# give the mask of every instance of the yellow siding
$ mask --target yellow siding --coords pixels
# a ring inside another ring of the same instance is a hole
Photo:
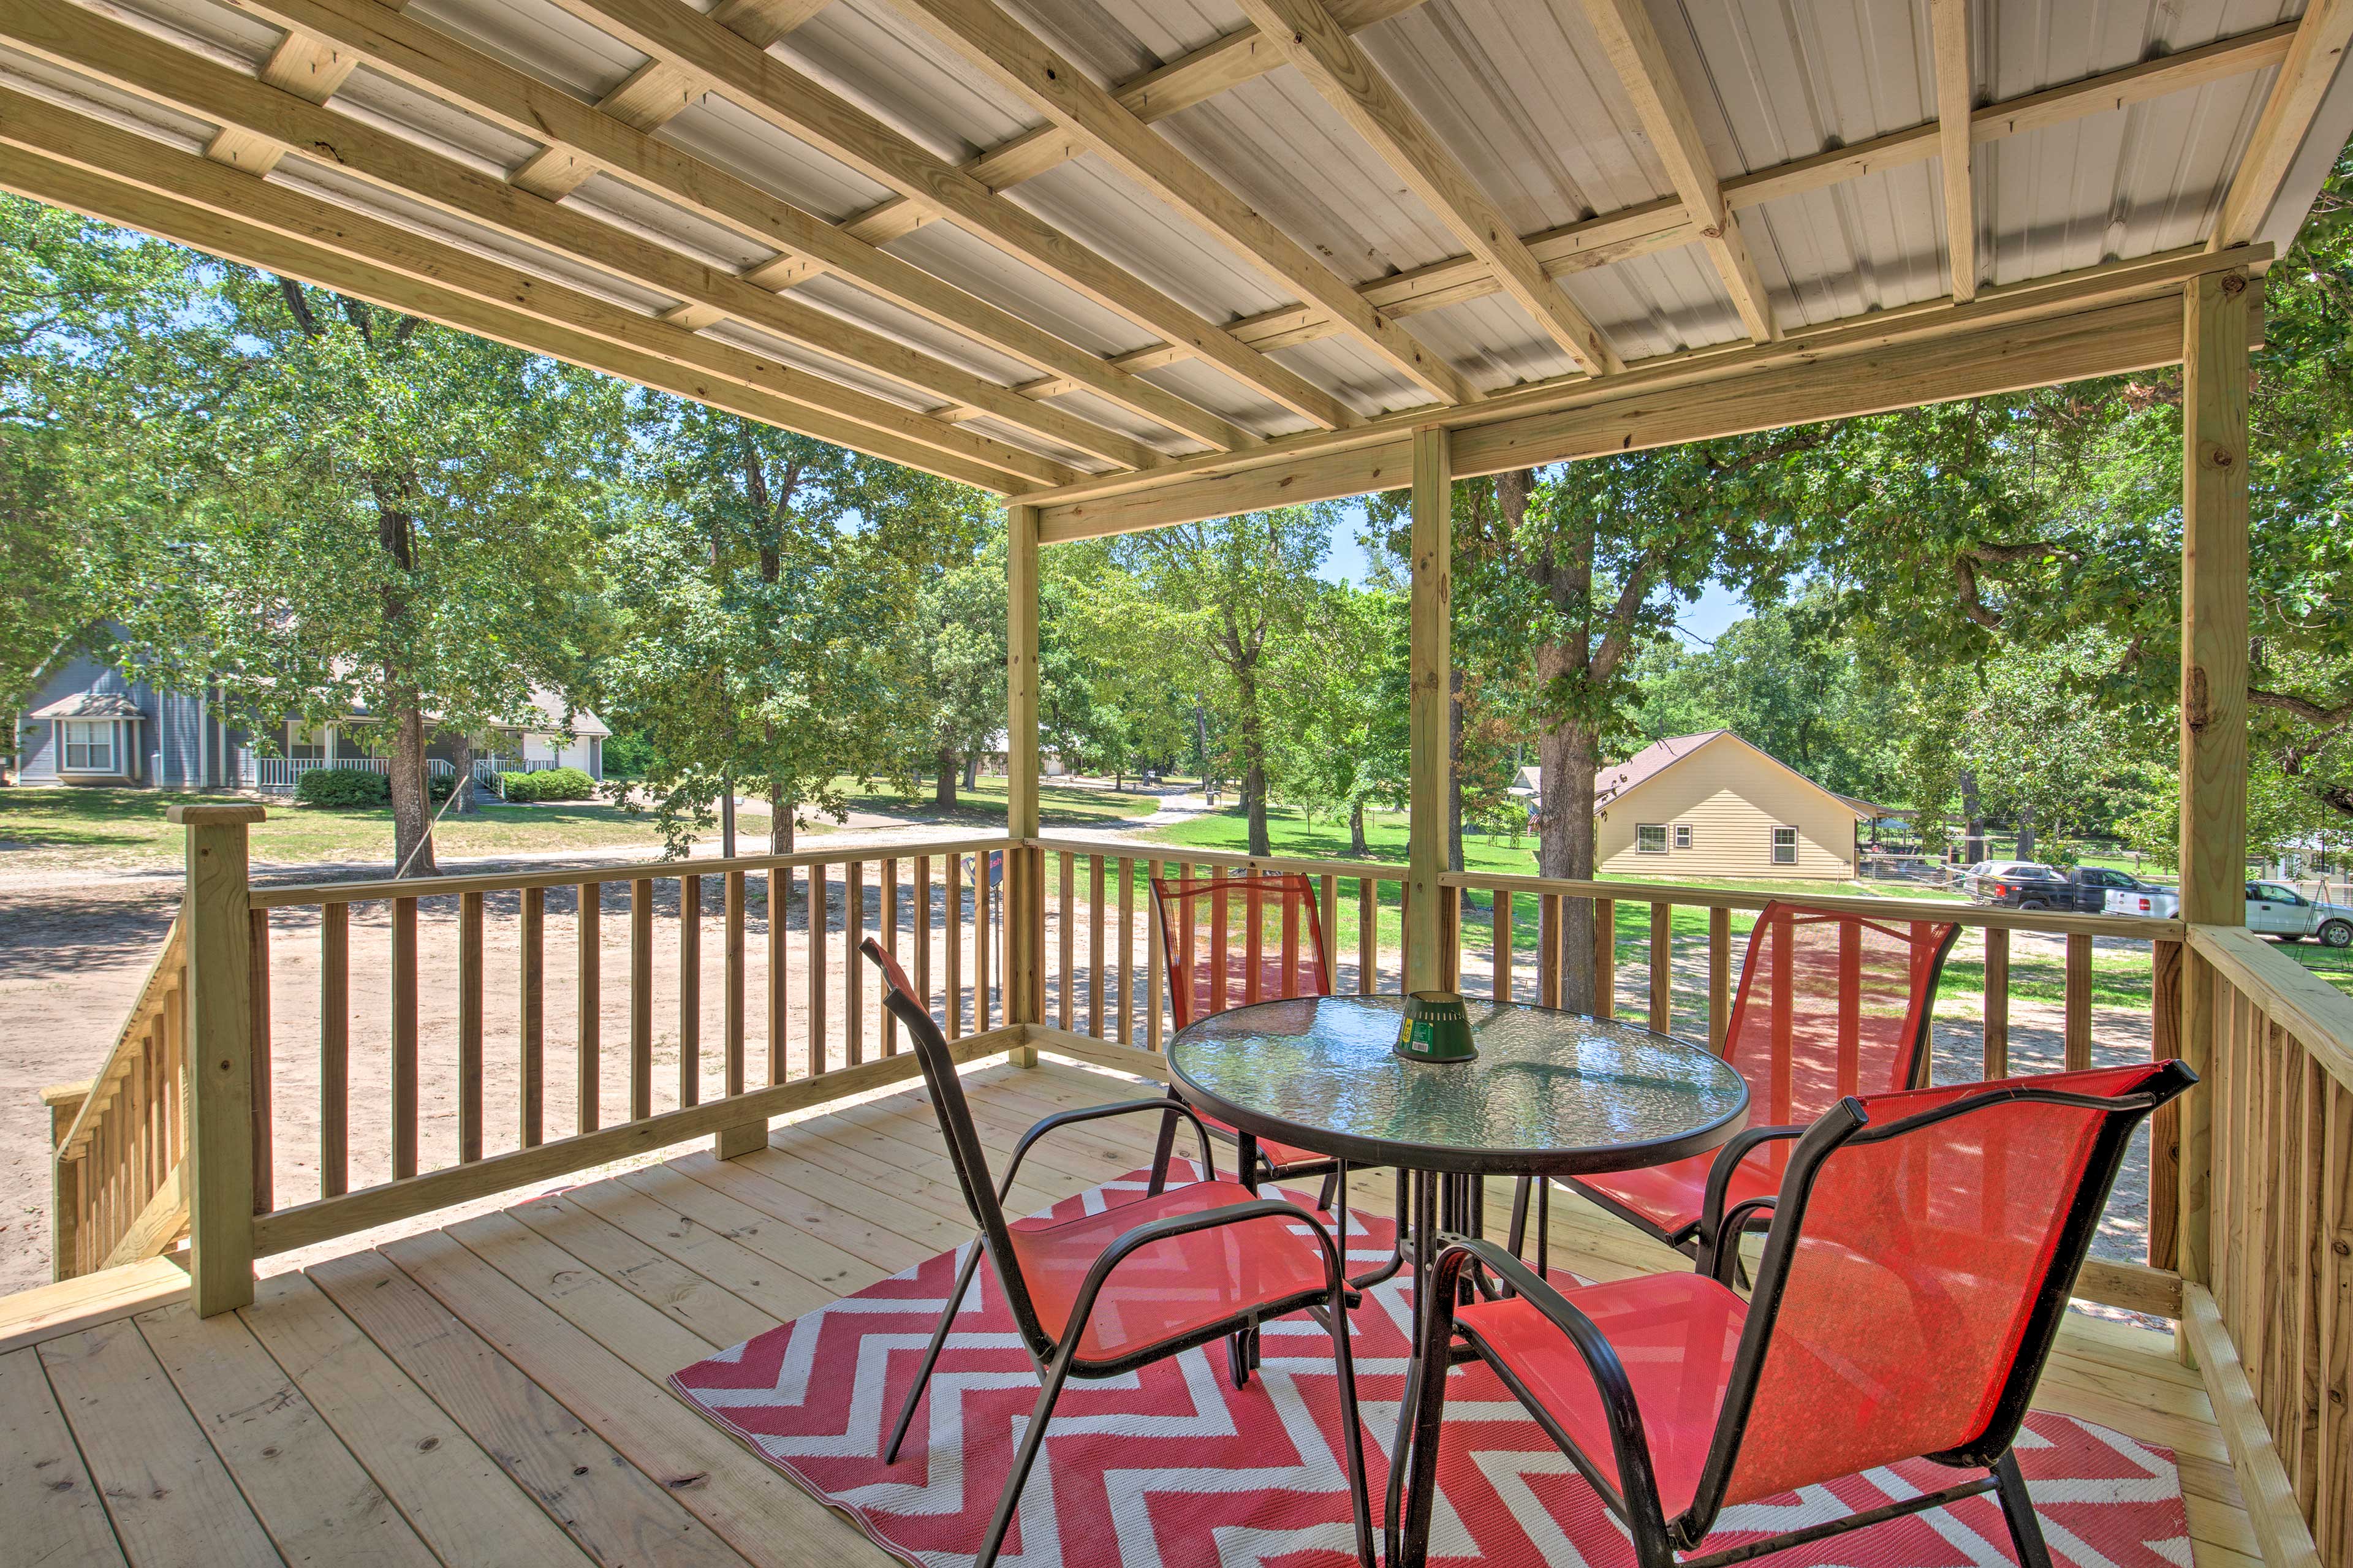
[[[1713,740],[1604,806],[1597,825],[1596,873],[1603,878],[1631,875],[1697,879],[1751,877],[1841,879],[1852,876],[1855,816],[1836,797],[1734,736]],[[1771,858],[1771,829],[1777,826],[1799,829],[1796,865],[1777,865]],[[1663,855],[1639,851],[1637,827],[1643,823],[1666,826],[1669,848]],[[1673,828],[1678,824],[1691,827],[1694,840],[1689,849],[1675,848]]]

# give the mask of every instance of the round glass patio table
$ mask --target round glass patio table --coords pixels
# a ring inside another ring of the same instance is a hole
[[[1719,1146],[1746,1126],[1749,1095],[1741,1077],[1706,1047],[1625,1023],[1527,1005],[1464,998],[1478,1055],[1469,1062],[1432,1063],[1394,1054],[1406,999],[1388,995],[1306,997],[1247,1005],[1201,1019],[1174,1036],[1166,1051],[1173,1081],[1181,1098],[1257,1139],[1270,1139],[1359,1164],[1455,1175],[1573,1175],[1666,1163]]]

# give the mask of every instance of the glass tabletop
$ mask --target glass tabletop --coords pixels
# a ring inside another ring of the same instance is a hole
[[[1657,1164],[1714,1148],[1746,1125],[1748,1096],[1743,1079],[1705,1047],[1629,1024],[1526,1005],[1465,1000],[1479,1056],[1468,1062],[1439,1064],[1404,1059],[1393,1053],[1406,1002],[1402,996],[1345,996],[1274,1001],[1234,1008],[1195,1023],[1171,1039],[1167,1054],[1175,1085],[1185,1099],[1243,1131],[1356,1163],[1461,1173],[1573,1174]]]

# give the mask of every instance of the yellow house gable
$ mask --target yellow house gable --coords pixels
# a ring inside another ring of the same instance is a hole
[[[1854,825],[1862,815],[1846,801],[1730,731],[1719,731],[1605,799],[1597,809],[1596,875],[1717,878],[1846,879],[1854,875]]]

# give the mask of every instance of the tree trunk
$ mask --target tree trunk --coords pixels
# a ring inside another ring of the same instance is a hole
[[[2037,836],[2031,806],[2021,809],[2018,820],[2015,855],[2019,860],[2031,860],[2036,854]]]
[[[1555,879],[1588,879],[1594,876],[1596,843],[1594,807],[1595,784],[1599,760],[1598,733],[1592,726],[1571,720],[1539,733],[1538,744],[1542,783],[1542,825],[1538,856],[1540,875]],[[1569,1012],[1593,1012],[1596,1002],[1593,944],[1594,919],[1589,900],[1565,900],[1562,1005]]]
[[[967,791],[976,790],[980,762],[980,752],[975,752],[965,757],[963,765],[963,787]]]
[[[1975,865],[1987,858],[1985,823],[1979,797],[1977,776],[1973,769],[1963,768],[1958,774],[1965,828],[1964,860],[1965,865]]]
[[[958,757],[954,750],[943,747],[936,752],[934,804],[937,809],[953,810],[957,805]]]
[[[430,836],[431,809],[427,782],[426,730],[418,695],[412,689],[396,691],[388,716],[393,720],[393,747],[388,767],[395,835],[395,861],[401,876],[426,877],[438,875]]]
[[[1351,801],[1349,816],[1352,856],[1358,858],[1367,858],[1369,853],[1366,827],[1364,802],[1360,798]]]
[[[1247,826],[1247,853],[1257,858],[1272,854],[1267,819],[1264,745],[1254,660],[1236,668],[1238,737],[1245,767],[1241,784]]]
[[[1463,818],[1461,777],[1463,738],[1463,676],[1460,667],[1450,671],[1448,796],[1447,823],[1449,869],[1459,874],[1465,869],[1463,856]]]
[[[796,802],[787,795],[781,780],[771,779],[768,795],[771,812],[770,853],[774,855],[790,854],[794,851]]]
[[[473,764],[473,743],[470,735],[459,733],[452,737],[453,763],[455,768],[453,785],[454,797],[448,809],[452,816],[471,814],[477,809],[474,795]]]

